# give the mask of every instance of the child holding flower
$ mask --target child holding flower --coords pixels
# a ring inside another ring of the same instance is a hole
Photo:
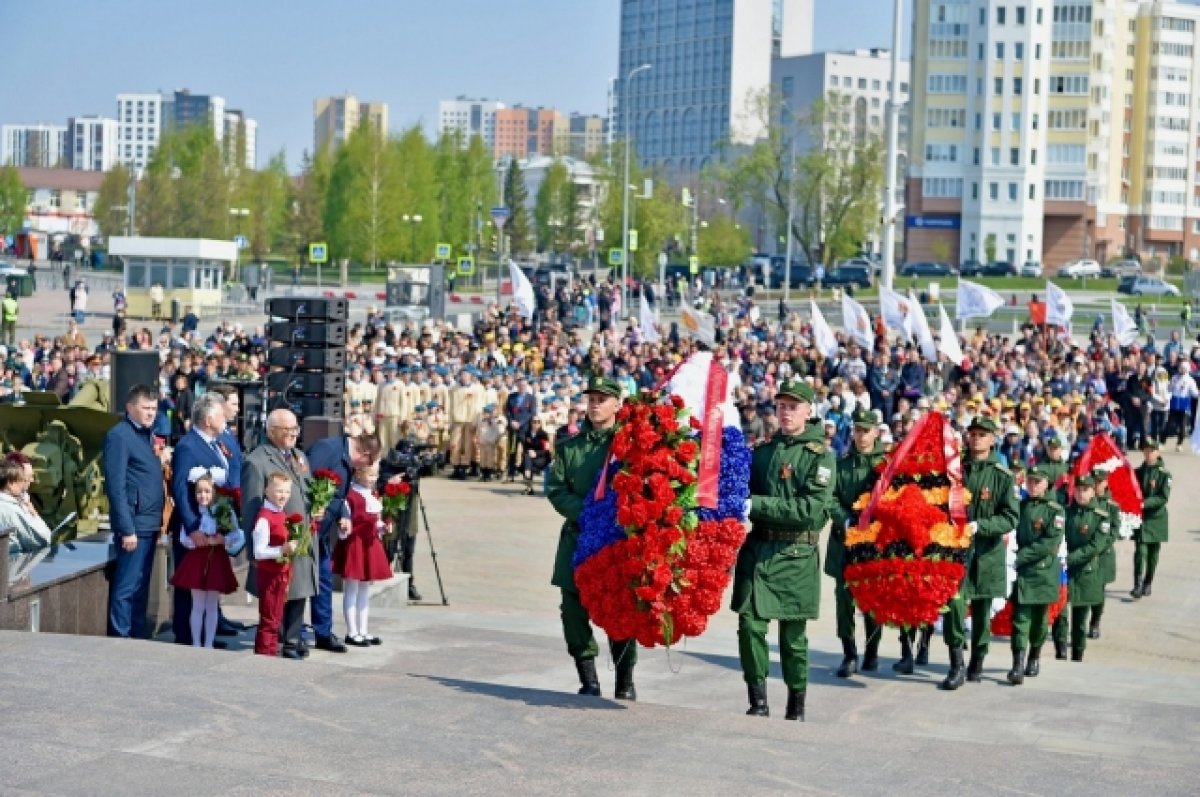
[[[361,647],[381,644],[379,637],[369,635],[368,628],[370,586],[372,582],[390,579],[393,574],[380,538],[386,529],[386,524],[379,518],[384,507],[374,488],[379,476],[378,463],[355,469],[346,500],[350,510],[351,528],[349,532],[339,532],[339,541],[333,555],[333,571],[343,577],[343,608],[347,631],[346,644]]]
[[[199,510],[198,522],[195,528],[180,527],[180,543],[188,551],[170,581],[176,589],[191,589],[192,598],[189,622],[193,646],[212,648],[218,620],[219,595],[235,593],[238,586],[225,545],[225,538],[213,513],[213,504],[216,492],[213,476],[206,470],[199,470],[191,480],[193,493]]]
[[[276,470],[268,475],[263,503],[252,531],[253,550],[259,597],[259,620],[255,640],[255,654],[277,656],[279,635],[291,571],[290,556],[297,551],[298,542],[290,539],[285,508],[290,497],[292,486],[290,476]]]

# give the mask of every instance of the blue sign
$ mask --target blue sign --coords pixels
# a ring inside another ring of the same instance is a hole
[[[510,212],[507,207],[493,207],[490,212],[491,217],[496,227],[502,229],[509,218]]]
[[[247,238],[243,235],[236,235],[234,239],[236,245],[239,250],[247,248],[248,244]]]
[[[953,230],[960,229],[961,225],[961,216],[916,216],[910,215],[906,217],[906,227],[910,228],[927,229],[942,229]]]

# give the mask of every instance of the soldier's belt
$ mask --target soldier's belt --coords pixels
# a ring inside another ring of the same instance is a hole
[[[759,540],[773,542],[784,542],[794,544],[804,544],[815,545],[819,543],[819,531],[800,531],[756,526],[752,530],[750,536]]]

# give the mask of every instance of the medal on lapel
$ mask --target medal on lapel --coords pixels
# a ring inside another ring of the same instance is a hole
[[[791,463],[784,463],[780,470],[780,478],[785,481],[790,479],[793,473],[793,467]]]
[[[1034,530],[1039,531],[1043,528],[1044,524],[1041,518],[1034,520],[1032,525]]]
[[[985,501],[989,500],[991,496],[991,492],[989,487],[985,486],[981,489],[980,496],[980,500]]]
[[[1083,535],[1087,535],[1088,531],[1089,528],[1087,524],[1083,524],[1079,532]]]

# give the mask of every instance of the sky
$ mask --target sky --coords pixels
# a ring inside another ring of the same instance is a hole
[[[38,0],[0,0],[4,68],[0,72],[0,123],[63,123],[72,115],[116,116],[116,93],[189,89],[196,94],[214,94],[258,121],[260,165],[282,148],[294,170],[304,150],[312,148],[314,98],[349,92],[363,100],[388,102],[393,131],[420,123],[431,133],[436,126],[438,101],[459,96],[498,98],[509,104],[555,107],[564,112],[605,113],[608,80],[616,73],[620,0],[323,0]],[[816,0],[815,48],[827,50],[890,46],[893,5],[888,0]]]

